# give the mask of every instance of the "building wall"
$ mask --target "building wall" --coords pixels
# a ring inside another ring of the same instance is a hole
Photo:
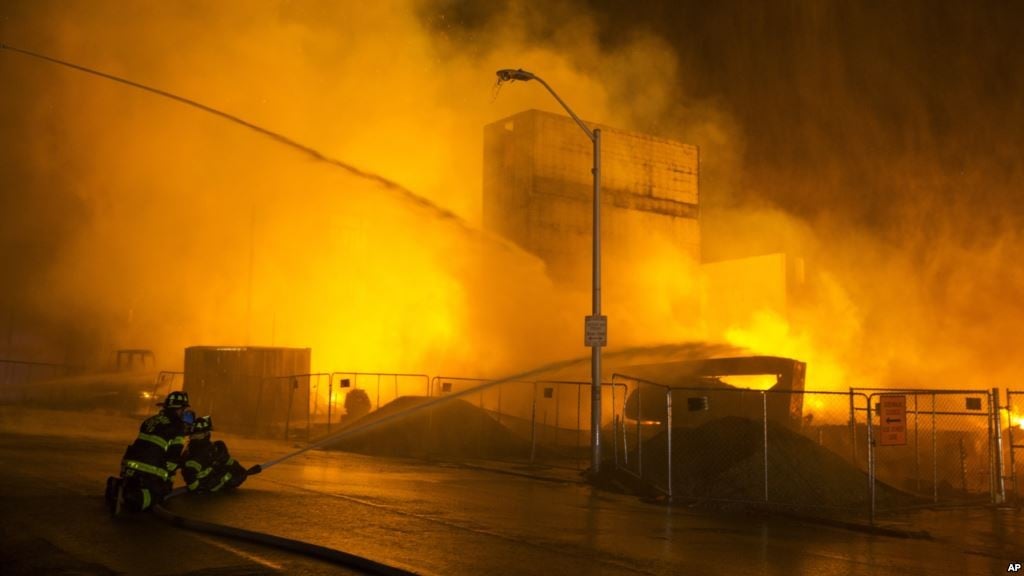
[[[571,118],[532,109],[485,126],[483,215],[485,226],[544,259],[551,277],[560,282],[581,282],[590,275],[592,232],[592,143]],[[678,247],[697,262],[700,257],[698,149],[692,145],[602,126],[602,239],[603,265],[606,273],[628,270],[628,261],[644,249],[644,238],[656,237]]]

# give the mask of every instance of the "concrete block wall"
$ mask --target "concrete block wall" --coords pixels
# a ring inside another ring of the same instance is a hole
[[[483,216],[485,226],[515,242],[545,260],[552,279],[567,283],[583,281],[590,274],[592,221],[592,143],[570,117],[530,109],[485,127]],[[627,269],[625,262],[643,250],[644,238],[653,237],[670,242],[698,262],[700,257],[699,200],[699,152],[695,146],[637,133],[602,126],[602,247],[606,273]]]

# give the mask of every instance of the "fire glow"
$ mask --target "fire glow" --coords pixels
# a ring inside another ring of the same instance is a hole
[[[580,322],[588,307],[587,285],[555,287],[538,259],[481,232],[481,126],[529,108],[559,111],[546,95],[530,90],[493,91],[493,70],[513,65],[541,71],[583,118],[699,145],[702,170],[701,248],[731,257],[771,253],[805,256],[820,272],[806,275],[815,293],[799,301],[746,302],[752,313],[710,327],[708,317],[729,306],[703,301],[702,267],[669,242],[636,231],[606,245],[605,304],[612,347],[696,340],[725,341],[755,352],[807,361],[807,389],[829,390],[864,386],[983,387],[991,380],[1015,381],[1024,367],[1018,349],[1024,275],[1014,263],[1024,246],[1015,217],[998,202],[979,202],[963,189],[1019,198],[1019,148],[995,128],[938,141],[915,123],[906,134],[882,133],[878,118],[919,117],[861,108],[873,101],[900,101],[910,110],[932,110],[934,89],[896,99],[857,94],[853,84],[892,89],[831,73],[806,77],[811,106],[835,97],[846,116],[833,118],[851,131],[839,142],[802,117],[774,114],[761,126],[727,112],[782,100],[806,110],[808,101],[751,97],[746,106],[697,98],[685,90],[697,78],[680,61],[669,39],[644,34],[607,47],[586,15],[573,13],[573,32],[541,42],[532,33],[528,15],[495,7],[493,24],[460,36],[417,1],[383,6],[340,3],[315,12],[289,3],[258,6],[228,1],[199,8],[168,3],[128,12],[116,1],[38,10],[30,7],[4,27],[5,40],[206,101],[416,192],[416,198],[394,196],[381,181],[344,173],[219,118],[112,83],[3,53],[4,133],[10,159],[0,175],[11,191],[3,258],[12,307],[1,311],[14,352],[45,340],[40,356],[80,359],[125,347],[150,346],[170,369],[185,346],[198,344],[310,346],[315,370],[406,371],[490,376],[582,354]],[[874,70],[798,60],[841,50],[799,51],[794,70]],[[729,283],[760,299],[760,269],[729,277]],[[997,106],[965,107],[956,99],[956,114],[933,114],[979,127],[965,112],[1004,114]],[[990,142],[1007,158],[989,155],[961,152],[965,142]],[[730,204],[744,196],[764,200],[748,210]],[[805,157],[817,149],[833,155],[818,166]],[[17,337],[24,326],[46,326],[49,333]],[[732,69],[765,69],[737,60]]]

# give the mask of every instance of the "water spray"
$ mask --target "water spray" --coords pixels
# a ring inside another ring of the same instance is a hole
[[[430,200],[381,175],[358,168],[350,164],[327,155],[321,151],[292,139],[282,134],[256,124],[230,113],[177,94],[84,66],[0,42],[0,49],[59,65],[125,85],[169,99],[214,115],[249,129],[322,162],[341,169],[355,176],[372,181],[385,189],[447,221],[454,223],[462,230],[476,236],[482,236],[505,249],[520,254],[527,254],[522,249],[502,237],[477,228],[453,212],[436,204]]]
[[[491,387],[513,381],[522,380],[538,374],[560,370],[584,364],[590,361],[590,355],[556,362],[544,366],[496,380],[488,381],[467,389],[437,397],[416,406],[361,424],[357,424],[339,431],[296,451],[266,462],[252,466],[247,472],[251,475],[258,474],[271,467],[311,450],[324,447],[345,438],[406,417],[415,413],[432,408],[442,403],[481,392]],[[608,354],[608,358],[621,357],[639,353],[662,353],[694,350],[699,345],[690,344],[686,345],[666,345],[650,347],[639,347],[624,349]],[[733,347],[728,347],[700,345],[703,353],[734,351]]]
[[[355,435],[378,426],[400,419],[443,403],[480,392],[490,387],[517,380],[539,373],[566,368],[587,361],[590,357],[582,357],[553,363],[546,366],[510,376],[497,380],[485,382],[471,388],[437,397],[416,406],[361,424],[357,424],[333,434],[293,452],[261,464],[254,465],[247,472],[251,474],[258,474],[264,470],[311,450],[323,447],[349,436]]]

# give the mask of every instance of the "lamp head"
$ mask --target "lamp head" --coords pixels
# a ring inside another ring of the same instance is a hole
[[[499,82],[504,82],[516,80],[523,81],[528,81],[537,78],[531,73],[521,69],[503,69],[496,72]]]

